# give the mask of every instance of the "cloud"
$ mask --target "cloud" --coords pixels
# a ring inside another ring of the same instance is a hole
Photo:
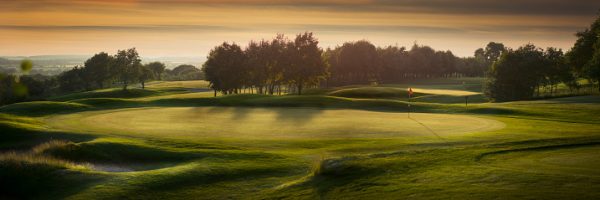
[[[378,0],[376,5],[388,8],[387,10],[394,10],[405,11],[414,10],[422,12],[451,13],[474,14],[514,14],[537,15],[594,15],[600,8],[600,1],[594,0],[523,0],[516,1],[495,0]]]
[[[137,25],[125,26],[117,25],[119,26],[103,25],[84,25],[80,26],[74,25],[53,25],[0,25],[0,30],[4,29],[7,30],[37,31],[238,31],[243,30],[242,28],[230,27],[223,26],[203,25]]]
[[[372,32],[427,34],[435,34],[439,35],[446,34],[458,34],[472,32],[511,33],[542,32],[566,32],[571,33],[582,28],[577,26],[533,26],[511,25],[476,25],[462,28],[454,27],[418,26],[394,25],[348,25],[326,24],[297,24],[293,25],[285,24],[257,24],[245,26],[227,26],[205,25],[176,25],[159,24],[155,25],[116,25],[110,26],[106,25],[98,26],[88,25],[78,26],[70,25],[64,26],[56,25],[52,26],[46,25],[0,25],[0,30],[37,31],[90,31],[94,32],[101,31],[152,32],[180,32],[184,31],[199,32],[235,32],[258,31],[270,31],[274,33],[281,32],[302,32],[307,31],[318,32],[333,32],[346,33],[357,32],[361,33]]]
[[[575,16],[588,15],[594,15],[600,10],[600,1],[596,0],[521,0],[517,1],[497,0],[168,0],[50,0],[0,0],[3,5],[0,10],[27,10],[50,9],[70,9],[74,8],[91,9],[109,9],[138,8],[142,7],[151,8],[202,6],[227,6],[242,7],[246,6],[267,7],[284,7],[327,10],[331,11],[364,12],[403,12],[449,14],[477,14],[500,15],[571,15]]]
[[[276,33],[293,34],[312,30],[326,45],[334,46],[348,40],[367,39],[382,45],[405,41],[409,44],[416,40],[428,45],[437,46],[470,55],[474,49],[491,41],[499,41],[514,45],[532,42],[566,48],[574,43],[573,33],[586,27],[593,21],[600,6],[600,0],[529,0],[511,1],[489,0],[175,0],[169,1],[149,0],[0,0],[0,46],[8,47],[0,50],[0,54],[60,53],[89,52],[137,46],[158,55],[176,55],[184,47],[190,52],[207,52],[215,41],[230,40],[242,42],[263,37],[271,37]]]

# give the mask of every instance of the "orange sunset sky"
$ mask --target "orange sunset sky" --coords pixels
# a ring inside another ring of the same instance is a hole
[[[321,47],[333,47],[347,41],[366,39],[377,45],[389,45],[410,46],[415,42],[431,46],[436,49],[453,51],[457,56],[470,56],[475,49],[485,46],[489,41],[502,42],[512,48],[530,42],[542,47],[553,46],[568,50],[573,44],[575,32],[585,29],[597,15],[600,4],[599,0],[522,0],[518,1],[482,0],[269,0],[176,0],[170,1],[148,0],[105,1],[95,0],[0,0],[0,56],[56,55],[60,54],[87,55],[102,51],[113,53],[118,49],[137,47],[141,55],[146,57],[183,56],[204,57],[211,48],[224,41],[232,41],[244,46],[250,40],[270,39],[277,33],[283,33],[289,36],[300,32],[311,31],[319,38]]]

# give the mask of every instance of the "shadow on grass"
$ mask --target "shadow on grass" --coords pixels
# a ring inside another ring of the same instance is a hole
[[[327,194],[336,189],[357,183],[361,183],[360,185],[355,185],[351,186],[359,190],[363,190],[369,187],[368,183],[362,183],[363,181],[359,181],[357,180],[375,177],[385,173],[385,167],[377,166],[370,166],[362,164],[358,161],[364,161],[365,158],[351,157],[342,157],[344,158],[326,159],[320,161],[310,177],[305,181],[298,184],[289,186],[283,189],[290,189],[292,190],[302,188],[313,188],[320,199],[326,198]]]
[[[15,161],[5,161],[0,161],[0,199],[63,199],[80,192],[105,179],[105,176],[89,174],[83,172],[73,171],[60,166],[55,166],[42,163],[31,163]]]
[[[76,142],[80,142],[89,141],[95,139],[95,137],[90,135],[70,133],[58,132],[49,132],[22,128],[0,123],[0,151],[15,150],[20,150],[29,149],[40,144],[53,140],[66,140]]]
[[[102,98],[80,99],[68,102],[54,102],[44,101],[20,103],[0,107],[0,113],[5,113],[23,116],[37,117],[55,114],[66,114],[85,111],[92,111],[127,108],[154,107],[199,107],[208,106],[231,107],[290,107],[313,108],[342,109],[354,109],[371,111],[390,112],[406,112],[410,110],[412,112],[435,113],[465,113],[499,115],[512,115],[519,114],[532,115],[532,113],[527,113],[515,109],[495,107],[472,106],[467,108],[459,105],[451,105],[431,103],[421,103],[413,102],[409,108],[408,103],[404,101],[385,99],[354,99],[338,97],[315,95],[297,95],[275,96],[251,94],[228,95],[227,96],[203,98],[181,98],[150,100],[151,101],[114,98]],[[245,113],[238,113],[237,118],[245,118]],[[315,113],[305,113],[307,117]],[[290,118],[290,116],[286,115],[281,118]]]
[[[523,141],[509,143],[507,144],[522,145],[533,145],[537,144],[536,146],[532,146],[520,148],[513,148],[494,151],[490,152],[486,152],[479,155],[474,160],[479,161],[487,157],[492,156],[505,154],[519,152],[542,151],[577,148],[595,146],[600,146],[600,138],[593,138],[585,137],[583,138],[574,138],[554,139]]]

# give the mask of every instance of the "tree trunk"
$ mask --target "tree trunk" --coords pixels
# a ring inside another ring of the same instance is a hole
[[[218,90],[214,89],[214,97],[218,96],[217,95],[217,91]]]
[[[298,84],[297,88],[298,90],[298,95],[301,95],[302,93],[302,84],[300,84],[302,83]]]
[[[278,95],[281,95],[281,85],[278,85],[277,87],[277,91]]]
[[[145,82],[143,81],[141,82],[142,88],[143,89],[145,89]]]

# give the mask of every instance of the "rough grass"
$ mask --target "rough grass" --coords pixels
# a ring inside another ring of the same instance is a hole
[[[31,151],[26,151],[18,152],[12,151],[0,153],[0,198],[16,199],[29,198],[63,198],[100,179],[100,177],[92,174],[84,175],[82,173],[88,170],[88,166],[74,163],[43,154],[42,150],[65,146],[67,142],[54,140],[34,147]]]

